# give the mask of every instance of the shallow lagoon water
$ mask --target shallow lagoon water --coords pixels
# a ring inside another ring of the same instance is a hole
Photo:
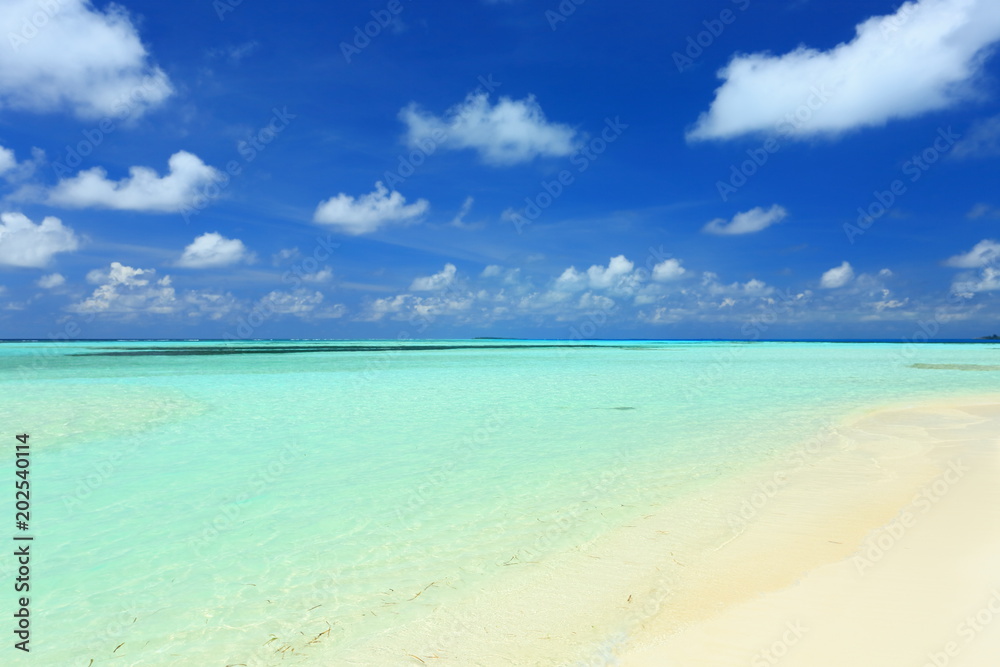
[[[511,564],[549,560],[632,519],[788,451],[830,423],[858,411],[910,400],[997,392],[1000,346],[991,343],[913,345],[849,343],[604,342],[490,341],[127,342],[0,343],[0,437],[29,433],[32,450],[32,655],[13,655],[13,665],[223,665],[320,664],[424,614],[520,574]],[[13,454],[0,463],[3,478],[13,480]],[[0,564],[0,577],[14,578],[9,557]]]

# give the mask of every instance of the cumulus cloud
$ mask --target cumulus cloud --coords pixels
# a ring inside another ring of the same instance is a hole
[[[593,293],[588,291],[582,294],[576,305],[578,309],[585,311],[592,311],[610,313],[616,309],[615,301],[609,297]]]
[[[202,234],[186,247],[177,265],[188,268],[210,268],[226,266],[253,260],[253,256],[240,239],[228,239],[215,232]]]
[[[621,254],[610,259],[607,266],[593,265],[584,272],[579,271],[574,267],[568,267],[556,280],[553,288],[555,292],[574,292],[589,288],[597,290],[608,290],[625,294],[635,292],[643,278],[634,269],[634,263]]]
[[[0,63],[0,108],[10,108],[37,112],[70,111],[80,118],[91,119],[107,116],[122,118],[139,115],[163,102],[173,91],[169,79],[161,69],[153,64],[126,10],[120,4],[110,3],[100,10],[89,0],[4,0],[0,5],[0,33],[8,43]]]
[[[549,291],[531,298],[531,302],[536,305],[558,303],[565,301],[571,294],[585,290],[604,291],[621,296],[630,296],[640,290],[644,281],[648,278],[648,271],[636,270],[634,263],[621,254],[609,259],[608,266],[593,265],[585,271],[579,271],[572,266],[564,270],[554,282]],[[664,264],[660,274],[662,278],[677,268],[683,273],[682,268]]]
[[[740,297],[758,297],[770,295],[774,292],[774,288],[757,279],[752,279],[744,283],[735,282],[728,284],[719,283],[717,274],[713,272],[703,272],[701,282],[705,294],[713,296]]]
[[[322,302],[324,297],[321,292],[300,289],[289,292],[279,291],[273,291],[263,297],[260,302],[259,307],[277,314],[283,314],[304,317],[312,314]]]
[[[721,218],[715,219],[706,224],[702,231],[707,233],[719,235],[739,235],[757,232],[781,221],[787,216],[787,211],[782,206],[774,205],[767,209],[757,207],[745,212],[738,213],[728,222]]]
[[[301,277],[304,282],[321,283],[325,283],[331,281],[333,277],[333,270],[327,267],[312,273],[303,274]]]
[[[65,277],[58,273],[44,275],[35,283],[40,287],[44,289],[52,289],[61,286],[65,283]]]
[[[0,265],[41,268],[48,264],[55,253],[75,251],[79,246],[79,242],[72,229],[64,226],[60,219],[50,216],[45,218],[37,225],[21,213],[2,213],[0,217]]]
[[[950,257],[944,262],[948,266],[959,268],[976,268],[995,263],[1000,257],[1000,244],[993,240],[987,239],[978,243],[968,252]]]
[[[189,290],[179,295],[173,286],[170,276],[157,277],[155,270],[132,267],[113,261],[107,268],[91,270],[86,277],[88,282],[97,286],[90,296],[68,308],[71,312],[84,313],[121,318],[131,318],[141,314],[182,316],[188,320],[200,317],[216,320],[241,312],[246,313],[248,304],[235,298],[232,294],[206,290]]]
[[[41,149],[34,146],[31,150],[31,158],[18,162],[13,150],[0,146],[0,178],[9,184],[14,185],[27,181],[34,176],[39,166],[44,165],[46,161],[45,152]],[[41,190],[40,186],[34,185],[24,185],[19,192],[9,198],[21,200],[32,199],[35,194]]]
[[[489,265],[482,270],[480,277],[487,278],[497,277],[503,274],[503,267],[496,265]]]
[[[555,283],[555,290],[573,292],[585,288],[587,281],[586,274],[578,271],[573,267],[569,267],[558,277]]]
[[[205,164],[196,155],[180,150],[168,159],[169,173],[161,178],[152,168],[137,166],[129,168],[129,177],[118,181],[109,180],[104,169],[97,167],[78,173],[75,177],[61,180],[48,194],[48,203],[71,208],[102,208],[146,212],[178,212],[191,205],[202,188],[221,178],[221,172]]]
[[[70,307],[71,312],[88,313],[130,313],[143,312],[163,314],[177,312],[179,305],[169,275],[157,280],[154,269],[140,269],[112,262],[107,270],[94,270],[88,273],[87,281],[99,285],[88,298]]]
[[[623,255],[619,255],[611,258],[607,267],[603,267],[598,265],[591,266],[587,271],[587,275],[590,286],[596,289],[605,289],[618,286],[631,275],[635,264],[629,260]]]
[[[671,258],[663,261],[657,264],[653,267],[652,276],[653,280],[659,282],[666,282],[679,279],[686,273],[686,269],[682,266],[679,260]]]
[[[321,292],[304,289],[297,289],[290,291],[274,290],[263,297],[254,305],[254,310],[259,312],[282,316],[283,315],[291,316],[306,320],[343,318],[348,309],[342,304],[335,304],[323,305],[324,297]]]
[[[415,203],[407,205],[403,196],[397,191],[390,192],[380,180],[375,185],[375,191],[356,198],[343,193],[322,202],[318,205],[313,218],[315,222],[333,225],[345,234],[360,235],[373,232],[388,223],[412,220],[424,214],[429,209],[429,203],[423,199],[418,199]]]
[[[967,275],[960,279],[955,281],[952,287],[952,291],[957,294],[962,295],[969,298],[976,293],[1000,290],[1000,269],[991,266],[987,266],[982,270],[978,276]]]
[[[495,105],[491,105],[487,93],[473,93],[440,118],[421,110],[414,102],[400,111],[400,118],[407,126],[406,140],[409,146],[416,148],[429,146],[476,150],[483,161],[489,164],[503,166],[529,161],[537,157],[557,157],[570,155],[577,150],[579,142],[576,130],[567,125],[549,122],[533,95],[519,101],[502,96]]]
[[[854,277],[854,271],[851,265],[845,260],[840,266],[832,268],[823,273],[820,282],[821,288],[834,289],[842,287],[849,283]]]
[[[702,114],[688,136],[690,140],[725,139],[756,132],[778,131],[793,137],[833,135],[856,128],[882,125],[891,120],[914,117],[927,112],[947,108],[969,96],[985,59],[986,49],[1000,38],[1000,4],[993,0],[920,0],[905,3],[892,15],[872,17],[858,25],[853,40],[824,51],[802,46],[779,57],[764,52],[736,56],[718,74],[723,81],[708,111]]]
[[[455,278],[457,270],[453,264],[447,262],[442,271],[430,276],[416,278],[410,286],[410,290],[415,291],[433,291],[442,289],[452,284]]]

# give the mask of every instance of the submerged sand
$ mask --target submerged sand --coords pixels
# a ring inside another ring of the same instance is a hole
[[[898,406],[858,413],[850,421],[830,426],[786,456],[669,504],[567,553],[535,562],[511,563],[517,574],[462,600],[435,609],[419,622],[406,624],[362,646],[338,649],[338,664],[482,665],[767,666],[997,665],[1000,648],[1000,396]]]

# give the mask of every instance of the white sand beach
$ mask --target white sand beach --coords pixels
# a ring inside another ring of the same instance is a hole
[[[825,464],[790,479],[784,490],[772,499],[740,537],[719,552],[720,561],[701,567],[710,580],[690,591],[716,601],[713,609],[679,603],[650,620],[619,658],[627,667],[773,665],[821,667],[850,665],[883,666],[893,665],[985,667],[998,664],[1000,633],[1000,403],[962,401],[930,405],[902,406],[873,413],[851,425],[857,452],[871,453],[886,475],[868,488],[840,488],[858,492],[853,501],[831,483],[836,467]]]

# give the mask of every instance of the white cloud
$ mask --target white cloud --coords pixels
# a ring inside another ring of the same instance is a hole
[[[0,5],[0,33],[7,43],[0,64],[0,107],[40,112],[67,110],[86,120],[111,115],[121,119],[139,115],[163,102],[173,92],[167,74],[150,62],[149,55],[127,13],[121,5],[110,3],[103,9],[95,8],[90,0],[4,0]]]
[[[181,257],[177,262],[177,266],[189,268],[212,268],[232,265],[237,263],[253,261],[254,257],[240,239],[228,239],[215,232],[202,234],[186,247]]]
[[[87,299],[70,307],[71,312],[90,313],[115,313],[119,314],[141,312],[164,314],[176,312],[180,306],[168,275],[156,281],[154,269],[139,269],[112,262],[107,270],[94,270],[88,273],[87,281],[99,285]]]
[[[590,287],[597,289],[604,289],[618,287],[632,275],[634,264],[623,255],[618,255],[610,259],[608,267],[596,265],[590,267],[587,272]]]
[[[773,294],[774,288],[757,279],[751,279],[744,283],[734,282],[727,285],[718,282],[718,276],[713,272],[703,272],[701,282],[705,293],[712,296],[739,297],[761,297]],[[726,302],[733,302],[730,297]]]
[[[474,229],[479,228],[483,225],[466,223],[464,219],[471,210],[474,203],[474,198],[470,196],[464,200],[461,208],[450,223],[450,225],[461,229]]]
[[[56,253],[74,251],[79,247],[79,243],[72,229],[63,226],[61,220],[50,216],[45,218],[37,225],[21,213],[2,213],[0,217],[0,265],[41,268],[45,266]]]
[[[407,126],[407,143],[414,148],[438,146],[454,149],[475,149],[486,163],[496,165],[510,165],[527,161],[540,156],[557,157],[570,155],[577,150],[579,141],[576,130],[567,125],[549,122],[533,95],[519,101],[502,96],[495,106],[491,106],[487,93],[472,93],[461,103],[449,109],[443,119],[421,110],[414,102],[400,111],[400,118]]]
[[[65,283],[65,277],[58,273],[44,275],[35,283],[40,287],[46,289],[52,289],[61,286]]]
[[[611,298],[588,291],[582,294],[577,304],[578,309],[588,311],[595,311],[609,313],[613,311],[616,307],[615,301]]]
[[[358,318],[365,321],[378,321],[387,316],[397,320],[407,320],[417,317],[424,319],[445,315],[458,315],[466,313],[473,305],[475,298],[473,294],[422,297],[409,294],[403,294],[377,299],[368,305],[367,312]]]
[[[724,139],[755,132],[776,131],[799,137],[823,134],[832,135],[860,127],[883,125],[892,119],[907,118],[949,107],[972,94],[972,88],[985,60],[985,48],[1000,38],[1000,4],[994,0],[922,0],[903,4],[894,15],[873,17],[858,25],[854,39],[824,52],[803,46],[778,57],[763,52],[736,56],[718,74],[725,82],[717,89],[714,101],[687,136],[690,140]]]
[[[142,314],[169,315],[183,315],[188,319],[202,317],[217,320],[237,312],[246,312],[248,304],[237,299],[231,294],[204,290],[189,290],[181,295],[176,292],[170,276],[156,277],[156,270],[130,267],[113,261],[108,268],[91,270],[86,277],[88,282],[98,285],[91,295],[82,301],[71,305],[68,310],[79,313],[93,313],[107,316],[127,318]]]
[[[991,218],[996,219],[1000,218],[1000,209],[987,203],[976,203],[965,216],[969,219],[974,219]]]
[[[251,40],[240,44],[227,46],[208,50],[207,55],[210,58],[224,58],[234,65],[238,65],[242,60],[255,52],[261,44],[255,40]]]
[[[296,247],[291,248],[286,248],[280,250],[272,256],[272,264],[275,266],[279,266],[301,256],[301,251]]]
[[[995,263],[1000,257],[1000,243],[987,239],[976,244],[969,252],[953,256],[944,262],[948,266],[959,268],[976,268]]]
[[[285,314],[303,317],[311,315],[324,299],[323,294],[317,291],[313,292],[303,289],[299,289],[291,292],[273,291],[261,299],[259,308],[265,312],[271,311],[277,314]]]
[[[0,146],[0,176],[10,171],[15,168],[17,164],[13,150]]]
[[[736,214],[728,224],[723,218],[715,219],[706,224],[702,231],[718,235],[737,235],[758,232],[784,219],[787,215],[786,209],[779,205],[774,205],[765,210],[761,207],[756,207],[748,211]]]
[[[408,206],[403,196],[397,190],[390,193],[380,180],[375,185],[375,191],[357,198],[342,193],[319,204],[313,218],[315,222],[333,225],[346,234],[359,235],[374,232],[386,223],[412,220],[424,214],[429,209],[429,203],[423,198]]]
[[[571,292],[583,289],[587,283],[587,278],[585,274],[578,271],[573,267],[568,267],[557,279],[555,285],[555,289],[559,291],[566,291]]]
[[[498,265],[489,265],[481,272],[480,276],[484,278],[499,277],[503,272],[503,268]]]
[[[990,157],[1000,155],[1000,114],[992,117],[978,121],[967,131],[965,136],[956,143],[952,149],[953,156],[958,158],[975,157]]]
[[[854,277],[854,272],[852,266],[845,260],[840,266],[832,268],[825,272],[821,277],[820,284],[822,288],[833,289],[842,287],[849,283]]]
[[[663,261],[657,264],[653,267],[652,276],[653,280],[660,282],[666,282],[678,279],[686,273],[686,269],[682,266],[680,261],[676,259],[671,258]]]
[[[190,290],[183,295],[178,306],[189,317],[205,316],[212,320],[218,320],[235,312],[245,312],[246,306],[231,294],[208,291]]]
[[[952,291],[957,294],[962,295],[968,298],[974,294],[980,292],[993,291],[1000,290],[1000,269],[990,266],[986,266],[982,271],[980,275],[976,277],[972,277],[967,275],[962,279],[956,280],[952,287]]]
[[[343,317],[348,309],[342,304],[333,304],[323,307],[324,297],[321,292],[304,289],[297,289],[289,292],[281,291],[273,291],[266,295],[256,303],[255,309],[261,312],[282,315],[289,315],[303,319],[333,319]]]
[[[333,279],[333,270],[327,267],[312,273],[302,275],[302,280],[306,282],[319,283],[326,283]]]
[[[0,178],[13,185],[27,181],[35,174],[39,166],[44,165],[46,161],[45,152],[41,149],[34,146],[31,150],[31,158],[18,163],[13,150],[0,146]],[[23,186],[21,191],[10,199],[29,199],[32,197],[23,197],[22,193],[36,192],[40,190],[39,185]]]
[[[579,271],[572,267],[567,268],[556,280],[553,287],[553,293],[548,295],[546,299],[558,300],[560,293],[571,293],[588,288],[598,290],[607,290],[623,294],[631,294],[638,288],[643,278],[634,269],[634,263],[621,254],[610,259],[607,266],[593,265],[584,272]]]
[[[170,172],[161,178],[152,168],[135,166],[130,168],[129,177],[119,181],[110,181],[104,169],[97,167],[80,172],[74,177],[60,181],[48,194],[48,203],[73,208],[83,208],[92,207],[145,212],[177,212],[192,204],[200,189],[221,178],[221,172],[205,164],[196,156],[185,151],[179,151],[170,157],[168,163]]]
[[[425,277],[419,277],[413,280],[409,290],[418,291],[431,291],[443,289],[451,284],[454,280],[457,270],[453,264],[449,263],[444,266],[443,270],[436,274]]]

